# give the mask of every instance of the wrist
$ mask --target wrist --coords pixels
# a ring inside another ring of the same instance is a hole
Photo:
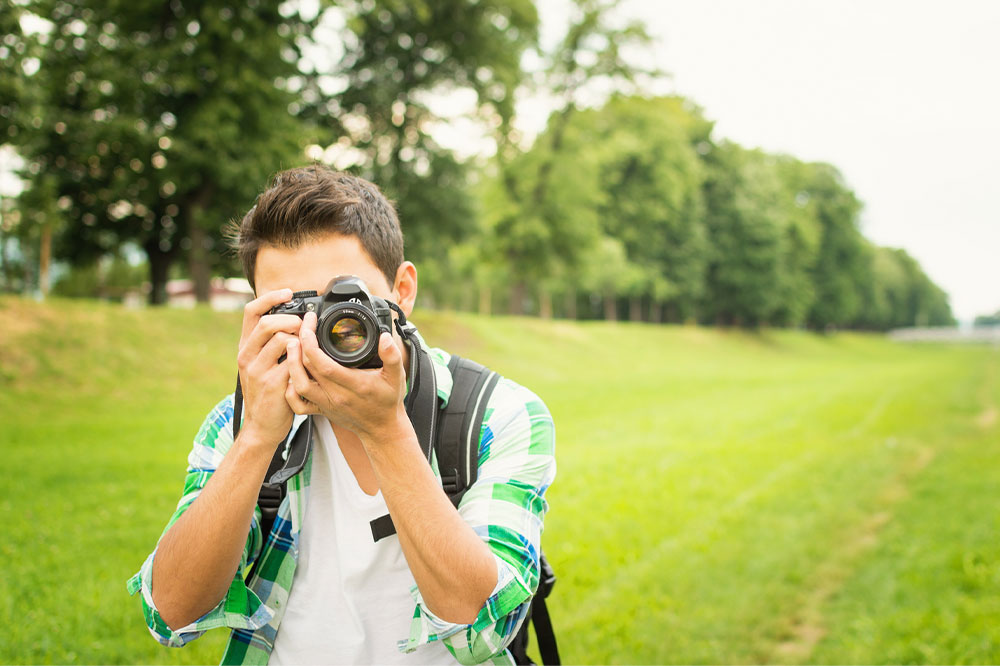
[[[417,438],[412,425],[401,403],[390,417],[382,421],[378,427],[359,437],[364,447],[370,456],[375,452],[414,442]]]
[[[273,435],[267,433],[267,432],[255,427],[253,423],[244,423],[237,436],[234,445],[247,452],[253,454],[258,453],[261,455],[265,455],[270,459],[278,445],[284,439],[281,437],[275,439]]]

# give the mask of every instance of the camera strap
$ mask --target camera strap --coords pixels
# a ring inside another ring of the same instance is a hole
[[[414,327],[407,322],[405,315],[394,303],[388,302],[389,306],[398,313],[399,317],[395,322],[397,330],[410,349],[409,370],[410,388],[404,400],[404,406],[418,439],[419,444],[426,459],[430,462],[438,413],[438,400],[436,378],[432,362],[427,351],[422,345]],[[373,540],[378,541],[397,532],[389,513],[370,521]]]

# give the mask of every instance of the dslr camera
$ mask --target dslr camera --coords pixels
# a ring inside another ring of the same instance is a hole
[[[322,295],[314,291],[294,292],[292,299],[271,309],[268,314],[290,314],[304,317],[307,312],[315,312],[317,316],[317,337],[320,348],[331,358],[346,367],[359,368],[380,368],[384,365],[378,354],[379,339],[382,332],[392,332],[391,308],[388,302],[370,293],[364,281],[355,276],[337,276],[330,281]]]

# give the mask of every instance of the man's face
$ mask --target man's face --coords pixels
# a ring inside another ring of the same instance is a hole
[[[288,249],[269,246],[262,247],[258,253],[254,275],[257,296],[283,288],[299,291],[313,290],[321,295],[332,278],[341,275],[353,275],[363,279],[371,293],[387,300],[398,302],[399,297],[364,249],[357,237],[331,234],[307,242],[294,249]]]

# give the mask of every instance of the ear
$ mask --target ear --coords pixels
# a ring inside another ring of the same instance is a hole
[[[411,315],[417,294],[417,271],[415,266],[412,262],[404,261],[397,270],[393,290],[393,296],[397,304],[408,318]]]

